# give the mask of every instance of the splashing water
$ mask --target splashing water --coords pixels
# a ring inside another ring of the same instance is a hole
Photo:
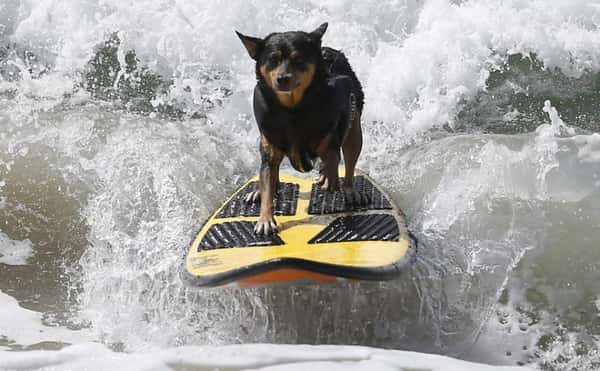
[[[394,0],[378,1],[136,1],[5,0],[0,6],[0,224],[7,241],[30,241],[34,253],[20,267],[0,263],[0,289],[25,307],[43,313],[42,323],[77,329],[117,350],[140,352],[187,344],[214,345],[248,342],[370,345],[441,353],[494,364],[528,363],[544,369],[593,369],[598,361],[598,258],[600,186],[600,8],[593,0],[503,1]],[[254,80],[253,66],[232,30],[254,35],[289,29],[311,29],[325,20],[330,24],[324,43],[346,52],[367,93],[364,120],[365,143],[359,166],[380,182],[407,213],[411,229],[420,241],[417,262],[399,280],[382,283],[349,283],[343,286],[200,291],[184,287],[179,278],[183,255],[201,222],[258,167],[257,137],[250,101]],[[36,346],[19,344],[0,328],[0,347]]]

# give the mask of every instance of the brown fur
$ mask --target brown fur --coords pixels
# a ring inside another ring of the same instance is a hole
[[[279,168],[285,154],[272,146],[263,134],[261,138],[260,144],[263,151],[263,156],[267,156],[269,158],[268,165],[261,167],[259,175],[258,193],[261,199],[260,210],[259,223],[268,223],[275,222],[272,220],[273,210],[273,201],[277,186],[279,182]]]
[[[261,67],[260,65],[260,72],[266,83],[269,87],[269,88],[273,89],[273,84],[271,74],[267,69],[266,65],[262,65]],[[276,71],[278,71],[278,69],[273,70]],[[276,79],[276,74],[274,76]]]
[[[306,71],[294,71],[292,78],[296,85],[296,87],[290,91],[279,91],[274,87],[276,86],[275,82],[279,73],[279,67],[269,71],[265,65],[260,67],[260,72],[268,86],[274,91],[279,103],[288,108],[294,108],[302,99],[306,90],[312,82],[315,72],[315,64],[308,64],[308,67]]]

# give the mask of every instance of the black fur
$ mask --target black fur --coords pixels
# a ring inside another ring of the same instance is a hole
[[[326,22],[311,33],[299,31],[295,32],[273,33],[263,39],[247,36],[237,33],[252,59],[256,61],[257,84],[254,90],[254,114],[261,133],[260,149],[261,163],[257,188],[246,197],[246,202],[255,202],[260,199],[260,214],[254,229],[257,234],[277,233],[278,228],[274,219],[273,202],[279,179],[279,168],[282,160],[286,155],[295,169],[304,172],[312,170],[315,158],[319,157],[322,161],[318,183],[324,191],[344,191],[346,202],[362,204],[368,202],[368,195],[362,194],[353,188],[354,170],[362,148],[362,132],[360,118],[364,102],[364,95],[360,84],[343,53],[334,49],[321,46],[321,39],[327,28]],[[345,167],[344,179],[341,184],[338,170],[341,152],[343,152]]]
[[[364,105],[364,95],[361,84],[351,67],[345,55],[341,51],[328,47],[322,47],[321,51],[327,74],[329,77],[340,76],[348,76],[352,82],[352,89],[356,97],[358,105],[358,111],[361,113]]]
[[[315,149],[328,134],[333,133],[333,138],[330,145],[338,152],[349,126],[350,97],[353,93],[358,114],[362,112],[364,97],[361,85],[346,58],[342,52],[328,47],[321,47],[321,39],[327,24],[310,33],[300,31],[269,34],[265,39],[249,38],[238,33],[252,58],[256,60],[256,71],[257,85],[254,91],[254,109],[256,120],[261,132],[274,147],[285,153],[296,170],[304,172],[312,170],[314,160],[317,156]],[[287,67],[305,70],[309,64],[314,64],[315,72],[311,83],[305,91],[302,100],[292,108],[288,108],[279,103],[276,94],[261,74],[261,67],[274,68],[272,56],[276,54],[284,59],[289,57],[293,52],[301,56],[301,63]]]

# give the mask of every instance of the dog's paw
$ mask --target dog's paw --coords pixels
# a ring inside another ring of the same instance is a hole
[[[256,203],[260,201],[260,192],[257,190],[249,193],[245,196],[244,201],[247,203]]]
[[[259,235],[263,235],[267,236],[278,232],[278,227],[275,221],[272,217],[268,218],[259,218],[259,219],[256,224],[254,230],[255,234]]]
[[[326,178],[324,174],[320,174],[318,179],[317,182],[318,185],[323,185],[326,179]]]
[[[339,178],[335,177],[323,177],[325,178],[321,181],[323,182],[319,181],[320,186],[322,191],[332,192],[339,191],[340,189],[340,183]]]
[[[343,192],[344,190],[345,198],[345,202],[350,204],[359,205],[365,205],[369,204],[371,200],[369,196],[363,193],[359,192],[352,188],[348,188],[344,187]]]

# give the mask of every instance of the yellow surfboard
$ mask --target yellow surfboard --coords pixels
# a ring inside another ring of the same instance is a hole
[[[386,280],[396,277],[409,262],[415,250],[408,232],[403,214],[383,190],[364,173],[357,170],[354,183],[356,189],[369,195],[370,201],[366,206],[346,202],[344,192],[325,192],[311,179],[305,179],[282,173],[274,203],[275,219],[279,227],[279,233],[269,236],[256,235],[253,229],[258,217],[260,203],[245,203],[244,197],[255,188],[258,177],[253,177],[229,198],[205,223],[190,247],[185,263],[184,281],[191,286],[210,287],[225,285],[256,286],[282,283],[289,284],[333,282],[345,279],[374,280]]]

